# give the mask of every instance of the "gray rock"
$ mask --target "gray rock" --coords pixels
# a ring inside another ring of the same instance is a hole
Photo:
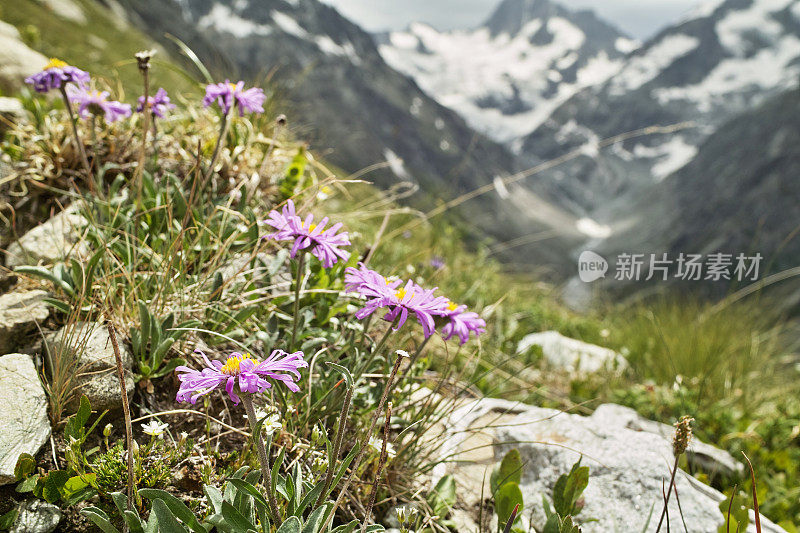
[[[25,335],[36,329],[36,324],[45,320],[49,315],[49,306],[42,300],[49,294],[44,290],[32,290],[25,292],[13,292],[0,296],[0,353],[7,353],[18,348]]]
[[[23,43],[19,33],[15,27],[7,23],[0,21],[0,90],[6,93],[14,92],[22,87],[26,77],[42,69],[47,62],[47,58],[41,54],[33,50]]]
[[[621,355],[610,349],[587,343],[561,335],[556,330],[526,335],[520,342],[517,349],[518,354],[524,352],[534,346],[540,346],[546,360],[551,366],[576,374],[586,374],[598,372],[607,369],[618,370],[627,367],[627,362]]]
[[[51,264],[64,259],[69,255],[83,256],[88,255],[88,247],[84,241],[80,240],[80,229],[87,224],[86,219],[80,214],[75,206],[71,206],[62,212],[56,215],[49,220],[30,230],[17,241],[13,242],[8,246],[6,254],[6,267],[11,268],[23,265],[35,265],[39,263]]]
[[[603,404],[597,408],[591,418],[606,422],[610,425],[616,425],[637,431],[642,431],[658,435],[671,444],[675,428],[667,424],[657,422],[644,418],[631,408],[615,404]],[[743,475],[745,470],[744,465],[727,452],[697,439],[693,439],[688,447],[686,455],[689,463],[711,474],[718,473],[729,477]]]
[[[75,398],[79,398],[84,394],[88,397],[93,409],[98,411],[116,409],[122,407],[122,401],[116,369],[116,361],[108,330],[105,325],[84,322],[63,328],[46,340],[47,349],[51,358],[62,357],[75,358],[74,366],[77,370]],[[126,376],[126,388],[129,400],[133,393],[134,382],[131,370],[133,361],[132,355],[120,338],[118,340]]]
[[[9,123],[21,123],[27,120],[26,113],[21,101],[15,98],[5,97],[0,97],[0,119],[0,132],[6,131],[9,127]]]
[[[589,485],[584,493],[585,505],[579,516],[584,533],[616,531],[641,531],[652,509],[653,515],[647,532],[655,531],[662,506],[662,483],[669,482],[669,470],[673,462],[671,443],[661,435],[632,429],[608,420],[609,409],[602,410],[599,415],[586,417],[502,400],[483,399],[465,404],[454,411],[449,419],[449,435],[440,449],[441,464],[435,468],[433,482],[450,471],[455,474],[459,498],[465,498],[465,509],[480,503],[480,499],[461,487],[479,486],[491,470],[511,448],[518,448],[525,464],[521,486],[534,529],[541,530],[546,519],[540,503],[543,495],[550,499],[556,479],[583,456],[583,465],[590,467]],[[721,493],[679,470],[676,480],[683,515],[690,530],[699,533],[716,533],[724,518],[717,505],[725,499]],[[674,496],[670,502],[670,530],[684,530]],[[780,533],[785,531],[762,516],[762,532]],[[748,532],[755,533],[752,519]]]
[[[20,505],[18,516],[8,533],[51,533],[56,529],[63,516],[61,510],[56,506],[40,500],[31,500]]]
[[[30,356],[23,354],[10,354],[0,357],[0,485],[14,482],[14,468],[21,453],[35,455],[49,437],[51,428],[47,413],[47,398],[36,369]]]

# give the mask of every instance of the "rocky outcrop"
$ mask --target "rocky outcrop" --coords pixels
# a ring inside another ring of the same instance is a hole
[[[84,322],[65,327],[44,341],[50,358],[67,358],[77,371],[75,397],[87,396],[93,409],[99,411],[121,408],[122,403],[119,382],[116,372],[116,361],[107,326]],[[134,383],[132,375],[132,355],[126,346],[120,342],[121,355],[126,376],[126,389],[129,397],[133,395]]]
[[[18,509],[18,515],[14,523],[8,533],[51,533],[56,529],[63,515],[60,509],[56,506],[41,500],[36,499],[28,501],[20,505]]]
[[[491,470],[511,448],[518,448],[525,466],[520,484],[526,506],[525,515],[531,517],[533,527],[539,530],[544,526],[545,516],[542,506],[542,497],[551,498],[554,484],[560,475],[568,472],[573,464],[582,457],[583,465],[590,467],[589,485],[584,494],[585,504],[578,518],[584,533],[616,531],[642,531],[652,510],[654,515],[645,531],[655,532],[662,504],[662,483],[668,483],[673,459],[671,441],[655,433],[628,428],[631,418],[611,416],[615,411],[608,406],[587,417],[502,400],[482,399],[462,405],[449,416],[449,429],[440,451],[441,464],[436,467],[433,483],[446,473],[454,473],[461,509],[471,510],[481,505],[481,487],[488,487]],[[718,506],[725,496],[680,470],[675,479],[682,509],[679,510],[674,497],[670,500],[669,517],[671,531],[683,531],[681,513],[690,531],[701,533],[715,533],[724,520]],[[762,516],[762,532],[780,533],[785,531]],[[751,520],[750,532],[756,532]]]
[[[49,315],[49,306],[42,300],[49,294],[44,290],[32,290],[24,292],[13,292],[0,296],[0,353],[7,353],[20,347],[25,336],[36,329],[36,324],[45,320]]]
[[[71,206],[62,212],[24,234],[20,239],[10,244],[6,252],[6,267],[11,268],[24,265],[51,264],[64,259],[71,254],[82,256],[88,254],[88,246],[80,238],[80,229],[87,224],[86,219],[80,214],[75,206]]]
[[[594,373],[604,370],[619,370],[627,367],[627,362],[621,355],[610,349],[566,337],[555,331],[549,331],[527,335],[518,343],[517,353],[522,353],[534,346],[539,346],[547,363],[554,368],[567,371],[573,374],[587,374]]]
[[[19,455],[23,453],[36,454],[50,435],[51,428],[47,413],[47,398],[30,355],[14,353],[0,357],[0,485],[14,482],[14,469]]]
[[[15,27],[7,23],[0,21],[0,91],[7,93],[14,92],[22,87],[26,77],[42,69],[47,62],[46,57],[30,48],[22,42],[20,34]]]

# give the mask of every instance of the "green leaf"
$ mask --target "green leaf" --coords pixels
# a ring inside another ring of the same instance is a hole
[[[559,516],[564,517],[577,514],[579,510],[574,506],[588,485],[589,477],[589,467],[580,467],[581,459],[579,459],[573,466],[569,474],[562,474],[556,482],[553,493],[554,507],[556,512]]]
[[[508,482],[519,484],[521,481],[521,477],[523,466],[519,450],[515,448],[508,451],[503,458],[499,466],[494,469],[490,478],[490,485],[493,495],[503,485]]]
[[[435,515],[442,518],[446,517],[450,510],[456,504],[456,485],[453,475],[448,474],[440,479],[436,485],[428,495],[427,500]]]
[[[345,380],[346,384],[348,388],[352,388],[354,385],[354,381],[352,375],[348,369],[343,366],[330,362],[325,363],[340,372],[343,376]]]
[[[256,526],[253,524],[234,507],[226,501],[222,501],[222,511],[221,513],[225,521],[232,526],[238,531],[245,532],[249,530],[257,530]]]
[[[72,311],[72,307],[67,303],[50,297],[46,297],[41,300],[50,305],[56,309],[66,314],[70,314]]]
[[[55,470],[50,472],[39,480],[42,487],[42,497],[49,503],[53,503],[57,501],[62,497],[64,487],[69,478],[69,474],[64,470]]]
[[[169,360],[167,364],[160,370],[156,372],[151,375],[152,378],[157,378],[162,377],[173,372],[177,367],[185,364],[187,362],[181,358],[174,358]]]
[[[31,454],[25,453],[21,453],[18,458],[14,470],[15,481],[19,481],[25,479],[34,473],[36,466],[35,460]]]
[[[253,498],[257,506],[260,506],[264,509],[268,509],[269,505],[267,501],[256,487],[244,480],[235,478],[229,478],[228,482],[234,484],[238,490],[246,493]]]
[[[206,528],[200,524],[195,515],[183,502],[171,494],[163,490],[143,488],[138,491],[141,496],[153,501],[154,508],[156,501],[162,501],[167,508],[179,519],[189,527],[194,533],[207,533]],[[161,518],[159,515],[159,524],[161,524]]]
[[[188,533],[186,529],[181,525],[177,519],[172,513],[163,500],[159,499],[154,499],[152,506],[152,512],[156,515],[158,522],[158,527],[159,533]]]
[[[352,533],[359,524],[358,520],[354,520],[349,523],[345,525],[341,525],[332,530],[330,533]]]
[[[523,496],[518,484],[514,482],[509,482],[500,487],[495,496],[495,506],[499,524],[504,527],[508,521],[515,507],[519,505],[519,509],[518,517],[521,513],[523,506]]]
[[[67,504],[71,505],[87,499],[93,496],[97,491],[93,488],[96,484],[96,473],[90,473],[81,475],[70,477],[64,485],[63,490],[63,496]]]
[[[328,514],[332,509],[332,504],[327,503],[316,509],[311,513],[302,529],[302,533],[320,533]]]
[[[76,296],[73,287],[52,272],[46,268],[38,266],[18,266],[13,270],[16,272],[33,276],[48,280],[71,296]]]
[[[205,494],[210,507],[218,514],[221,513],[221,509],[222,505],[223,497],[222,493],[216,487],[209,485],[204,485],[203,490]]]
[[[99,528],[105,533],[119,533],[118,529],[112,525],[106,513],[97,507],[92,506],[84,508],[80,512],[86,516]]]
[[[15,507],[9,511],[1,516],[0,517],[0,530],[10,530],[16,519],[18,515],[18,509]]]
[[[33,491],[37,485],[40,477],[39,474],[35,474],[27,478],[17,485],[16,492],[21,493],[25,493]]]
[[[281,526],[276,533],[301,533],[302,523],[298,517],[292,516],[287,519]]]

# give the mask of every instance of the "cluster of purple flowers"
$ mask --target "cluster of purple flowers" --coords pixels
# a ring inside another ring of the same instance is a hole
[[[307,250],[320,260],[325,268],[331,268],[339,259],[348,260],[349,254],[341,248],[350,244],[347,232],[338,233],[342,226],[341,222],[324,229],[329,220],[326,216],[317,224],[313,223],[314,216],[310,213],[304,220],[296,214],[295,206],[292,200],[288,200],[286,204],[280,212],[273,210],[269,213],[269,218],[262,222],[273,227],[276,231],[264,237],[282,241],[294,240],[291,250],[291,255],[293,259],[300,250]]]
[[[165,118],[166,111],[173,109],[176,107],[171,101],[164,87],[159,89],[154,96],[148,96],[147,101],[147,106],[153,115],[159,118]],[[145,108],[145,100],[144,96],[139,96],[136,112],[143,112]]]
[[[131,115],[131,105],[108,99],[110,94],[106,91],[91,90],[89,86],[91,78],[88,73],[61,60],[52,58],[41,71],[26,78],[25,82],[32,85],[37,92],[45,93],[51,90],[65,88],[70,102],[79,104],[79,116],[85,117],[91,114],[97,116],[102,114],[109,123]],[[216,102],[226,116],[233,107],[238,107],[239,115],[243,116],[245,112],[254,113],[264,113],[263,107],[266,97],[262,89],[258,88],[244,89],[244,81],[233,83],[227,80],[223,83],[211,84],[207,85],[203,105],[207,107]],[[157,118],[164,118],[167,111],[176,107],[171,101],[165,89],[160,88],[154,96],[149,96],[146,103],[144,96],[139,97],[136,112],[144,112],[147,108]]]
[[[441,335],[446,341],[457,335],[461,344],[467,343],[471,332],[477,336],[485,332],[486,322],[476,313],[467,311],[466,306],[460,306],[441,296],[434,296],[436,289],[425,289],[412,281],[390,280],[362,264],[358,268],[348,267],[345,276],[346,290],[359,293],[367,299],[365,306],[355,313],[357,318],[363,319],[380,309],[387,309],[382,319],[395,323],[395,329],[399,329],[406,321],[410,314],[414,315],[423,328],[424,335],[428,337],[434,333],[437,322],[441,324]]]
[[[267,359],[259,361],[251,355],[235,352],[230,355],[225,362],[209,360],[205,354],[199,350],[197,351],[203,358],[207,367],[199,371],[186,366],[180,366],[176,369],[181,383],[176,399],[180,402],[188,401],[194,405],[198,398],[209,393],[218,388],[223,387],[233,402],[238,406],[240,399],[237,393],[261,393],[272,386],[267,378],[282,382],[292,393],[300,390],[295,382],[300,378],[299,369],[309,366],[300,350],[291,354],[275,349]]]
[[[204,107],[208,107],[216,102],[226,116],[233,106],[237,106],[239,111],[239,115],[243,116],[245,112],[258,113],[264,113],[263,105],[266,99],[263,89],[257,88],[244,89],[244,82],[240,81],[234,84],[227,80],[223,83],[209,84],[206,88],[206,94],[203,100]]]

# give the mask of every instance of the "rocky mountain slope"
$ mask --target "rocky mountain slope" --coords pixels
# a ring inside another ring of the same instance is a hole
[[[714,0],[681,22],[663,31],[629,56],[619,73],[603,83],[585,89],[560,106],[541,126],[524,140],[521,151],[539,160],[548,160],[574,149],[583,149],[584,155],[544,176],[541,185],[551,198],[559,198],[576,212],[588,212],[601,220],[612,220],[627,209],[626,193],[662,180],[694,158],[701,143],[723,123],[737,114],[796,84],[800,67],[800,2],[792,0]],[[669,125],[690,121],[686,128],[668,134],[634,138],[605,147],[598,147],[599,140],[655,125]]]
[[[597,251],[609,258],[622,253],[667,253],[674,259],[682,252],[708,255],[715,252],[730,254],[762,254],[761,277],[795,267],[800,263],[800,182],[796,179],[800,172],[800,91],[792,89],[725,123],[699,146],[697,156],[683,168],[638,196],[631,205],[630,216],[620,220],[614,225],[614,236],[598,244]],[[799,304],[788,292],[781,292],[784,306],[790,307]],[[719,292],[727,289],[729,283],[715,283]]]
[[[380,52],[390,65],[414,78],[421,87],[439,102],[456,111],[478,130],[501,142],[506,142],[518,150],[522,138],[543,122],[555,108],[581,89],[604,82],[622,67],[624,56],[638,45],[590,11],[571,11],[549,0],[504,0],[483,25],[471,30],[440,32],[425,24],[412,24],[407,30],[377,36]]]
[[[268,1],[231,0],[183,2],[122,1],[136,24],[167,46],[173,45],[165,36],[168,32],[184,41],[217,72],[253,78],[271,71],[271,79],[289,104],[290,121],[307,126],[303,136],[312,139],[312,147],[325,154],[327,160],[349,172],[382,162],[386,167],[366,176],[385,188],[407,180],[415,183],[428,194],[418,195],[420,202],[447,199],[493,182],[496,176],[506,176],[518,169],[513,156],[504,147],[475,132],[456,113],[432,100],[411,80],[388,66],[380,55],[371,36],[330,7],[316,0]],[[529,260],[562,265],[569,247],[581,238],[573,216],[543,201],[524,188],[516,188],[519,193],[506,200],[493,192],[468,205],[469,222],[485,235],[504,241],[532,233],[551,232],[547,247],[532,245],[513,250]]]

